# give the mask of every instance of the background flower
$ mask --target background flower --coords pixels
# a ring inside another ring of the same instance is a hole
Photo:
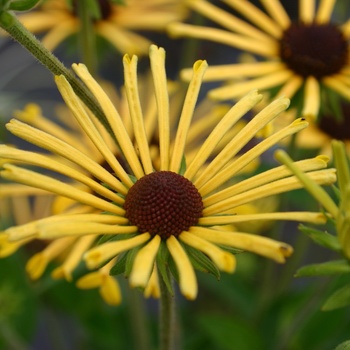
[[[103,38],[122,53],[128,52],[131,54],[135,53],[139,55],[147,53],[151,41],[141,34],[137,33],[141,30],[146,31],[163,31],[166,25],[175,20],[182,20],[185,16],[187,12],[181,1],[167,0],[151,0],[147,1],[135,0],[129,0],[122,4],[115,4],[111,1],[107,0],[98,0],[96,2],[99,7],[99,14],[93,13],[98,18],[94,18],[94,27],[96,34]],[[81,29],[81,24],[78,15],[78,1],[46,0],[37,8],[27,13],[19,15],[21,21],[32,33],[45,33],[42,39],[43,43],[49,50],[53,50],[66,39],[72,35],[78,34]]]
[[[206,81],[222,80],[228,83],[224,86],[213,89],[209,94],[212,98],[221,99],[237,98],[253,88],[266,89],[275,89],[278,95],[297,98],[296,94],[302,94],[300,105],[301,115],[314,118],[318,115],[320,107],[321,92],[325,88],[332,90],[344,98],[349,99],[349,48],[348,41],[349,37],[348,22],[341,25],[332,22],[331,17],[335,1],[321,1],[317,9],[314,1],[299,1],[299,15],[298,20],[292,20],[279,1],[261,1],[266,13],[248,1],[230,0],[222,1],[229,6],[229,10],[224,10],[204,0],[187,1],[189,6],[200,14],[217,23],[226,29],[218,29],[210,27],[178,23],[174,23],[169,26],[168,31],[174,37],[185,36],[213,41],[259,55],[266,60],[255,63],[235,63],[211,67],[206,76]],[[238,76],[249,78],[246,82],[230,83],[230,79],[236,79]],[[187,81],[189,78],[189,70],[183,70],[182,75]],[[231,13],[231,9],[248,20],[243,20]]]

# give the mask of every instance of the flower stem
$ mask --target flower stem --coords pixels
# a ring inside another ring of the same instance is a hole
[[[147,350],[151,349],[151,343],[148,326],[149,323],[147,319],[145,307],[144,303],[144,299],[141,298],[142,294],[136,289],[130,288],[128,294],[129,305],[128,309],[130,317],[132,323],[135,337],[133,337],[134,343],[134,348],[140,350]]]
[[[80,29],[79,34],[80,43],[82,56],[84,64],[88,67],[90,73],[94,76],[96,75],[97,67],[96,42],[96,38],[92,20],[90,13],[88,9],[88,2],[84,1],[78,1],[77,4],[78,13],[81,25]]]
[[[102,109],[90,92],[85,86],[74,74],[71,70],[65,67],[61,61],[42,45],[42,43],[30,32],[23,26],[13,13],[9,12],[2,12],[0,15],[0,27],[6,31],[9,35],[26,49],[42,64],[55,75],[64,75],[67,79],[78,96],[107,129],[110,130]]]
[[[304,187],[314,198],[320,202],[323,206],[333,217],[333,218],[337,218],[338,212],[338,208],[332,199],[322,187],[310,179],[307,174],[305,174],[296,166],[294,164],[291,158],[287,154],[287,153],[282,150],[277,150],[275,153],[275,158],[280,162],[290,169],[292,172],[299,180],[304,186]]]
[[[159,322],[159,350],[170,350],[174,349],[174,342],[175,338],[174,336],[175,332],[174,328],[175,324],[174,309],[174,296],[172,296],[167,287],[161,276],[159,276],[159,282],[161,294],[160,299]]]

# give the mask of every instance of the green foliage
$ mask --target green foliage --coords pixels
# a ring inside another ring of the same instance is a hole
[[[347,341],[346,341],[338,345],[335,349],[336,350],[350,350],[350,340],[349,340]]]
[[[332,250],[339,252],[341,251],[341,247],[337,237],[327,232],[308,227],[304,225],[300,224],[299,227],[300,231],[301,231],[308,236],[317,244]]]
[[[204,313],[197,318],[197,325],[199,334],[204,334],[210,339],[210,343],[213,349],[222,350],[231,350],[234,343],[234,348],[241,350],[249,350],[253,349],[255,350],[264,349],[262,341],[258,332],[252,325],[244,322],[236,317],[229,316],[221,314]],[[210,345],[205,348],[209,349]]]
[[[181,175],[185,175],[184,174],[186,170],[186,159],[184,155],[181,161],[180,168],[178,173]]]
[[[133,264],[134,261],[137,253],[142,247],[143,246],[138,246],[128,251],[128,253],[126,257],[125,270],[125,275],[127,278],[130,274],[132,270]]]
[[[201,252],[189,246],[184,244],[183,246],[187,253],[194,268],[202,272],[204,272],[209,273],[213,275],[219,280],[220,278],[220,273],[218,269],[208,256]]]
[[[116,5],[121,5],[125,6],[126,4],[125,0],[110,0],[110,2]]]
[[[338,308],[345,307],[350,305],[350,283],[336,290],[327,300],[324,304],[322,308],[322,310],[326,311],[333,310]]]
[[[110,275],[115,276],[122,274],[125,272],[127,257],[128,253],[126,253],[119,256],[117,261],[115,265],[110,269]]]
[[[170,254],[166,246],[165,242],[162,241],[160,245],[156,260],[158,271],[166,286],[168,290],[171,295],[174,295],[174,293],[172,285],[172,278],[168,266]]]
[[[322,263],[304,266],[297,271],[295,275],[297,277],[314,276],[333,275],[346,273],[350,273],[350,263],[346,260],[333,260],[335,261],[330,261]]]
[[[37,7],[38,3],[42,0],[12,0],[8,5],[8,10],[19,11],[27,11],[33,9],[36,5]]]

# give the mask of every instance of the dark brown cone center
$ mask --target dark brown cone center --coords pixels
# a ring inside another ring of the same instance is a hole
[[[304,77],[312,75],[318,79],[337,73],[342,69],[347,62],[349,55],[349,49],[347,41],[343,34],[337,26],[330,23],[324,24],[319,24],[313,23],[308,25],[301,23],[292,23],[290,27],[284,31],[283,37],[280,41],[280,57],[292,71]]]
[[[163,239],[167,239],[172,235],[176,237],[197,223],[202,214],[203,206],[201,195],[191,181],[176,173],[169,171],[159,171],[147,175],[138,180],[130,189],[125,199],[124,209],[126,210],[126,216],[131,224],[137,226],[140,233],[149,232],[152,236],[158,235]]]
[[[334,115],[328,114],[321,115],[319,118],[318,126],[321,130],[332,138],[340,140],[350,140],[350,104],[342,102],[341,105],[342,114],[342,118],[336,118]]]

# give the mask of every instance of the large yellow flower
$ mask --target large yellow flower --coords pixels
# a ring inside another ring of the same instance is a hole
[[[350,99],[350,78],[349,52],[350,20],[342,25],[333,24],[331,17],[336,0],[321,0],[317,10],[315,0],[299,0],[299,21],[292,21],[281,4],[279,0],[260,0],[266,12],[259,9],[249,1],[235,0],[223,0],[223,2],[248,20],[251,24],[218,7],[204,0],[191,0],[186,3],[194,10],[225,28],[227,30],[179,23],[170,24],[169,32],[173,37],[185,36],[214,41],[223,44],[262,56],[267,60],[255,63],[233,63],[209,68],[205,80],[210,81],[225,81],[229,84],[210,91],[210,96],[219,99],[235,98],[241,96],[254,88],[263,89],[278,88],[278,95],[291,98],[299,92],[302,94],[302,116],[316,118],[320,109],[321,91],[323,87],[334,91],[341,96]],[[248,79],[244,82],[229,82],[238,77],[244,77]],[[183,70],[183,76],[186,80],[190,79],[190,70]]]
[[[2,233],[11,241],[33,238],[70,241],[80,236],[87,241],[98,235],[103,235],[98,245],[85,252],[84,259],[90,269],[103,268],[105,273],[125,271],[132,287],[146,287],[151,291],[157,287],[157,267],[162,278],[169,281],[170,271],[178,279],[181,291],[189,300],[197,296],[197,284],[193,266],[203,270],[219,269],[231,273],[236,268],[232,248],[250,251],[282,263],[292,252],[292,248],[287,244],[249,233],[236,231],[231,225],[240,222],[259,220],[289,220],[323,222],[325,218],[318,213],[300,212],[280,212],[237,215],[234,208],[259,199],[301,187],[299,181],[283,166],[274,168],[235,184],[232,177],[282,139],[306,127],[308,122],[300,119],[265,139],[243,154],[237,154],[259,131],[289,106],[289,99],[279,98],[264,108],[232,138],[225,138],[245,114],[261,100],[262,96],[254,89],[229,109],[205,138],[195,155],[187,162],[186,140],[191,131],[191,122],[203,76],[207,66],[205,61],[196,61],[173,141],[170,135],[170,110],[165,67],[165,50],[152,45],[149,50],[157,111],[159,162],[154,163],[144,121],[137,78],[137,57],[124,56],[125,89],[134,138],[131,139],[119,114],[101,87],[92,77],[84,65],[73,65],[73,69],[91,91],[103,109],[121,156],[116,158],[99,130],[99,124],[78,98],[64,76],[55,77],[58,87],[66,103],[85,132],[108,165],[108,169],[93,160],[89,154],[54,136],[17,120],[11,120],[7,127],[10,132],[58,156],[56,160],[34,152],[18,150],[5,145],[0,146],[0,157],[45,168],[79,182],[92,190],[88,192],[56,178],[12,164],[4,164],[0,175],[6,179],[42,189],[78,202],[92,209],[94,213],[58,215],[17,227],[8,228]],[[319,184],[333,183],[335,178],[334,169],[327,169],[323,156],[295,163]],[[222,140],[226,140],[216,155],[215,151]]]
[[[101,18],[94,22],[94,27],[97,34],[112,44],[116,49],[122,53],[128,52],[138,54],[144,54],[148,52],[150,41],[146,38],[138,33],[139,30],[162,31],[169,22],[176,20],[181,20],[185,17],[186,11],[181,1],[173,0],[128,0],[122,5],[118,5],[114,4],[108,0],[98,0],[97,2],[100,7]],[[80,28],[80,21],[76,14],[76,0],[72,1],[72,6],[68,6],[68,1],[64,0],[45,0],[43,4],[36,9],[24,14],[19,15],[19,19],[23,23],[25,27],[33,33],[46,33],[42,40],[43,44],[52,51],[68,37],[79,32]]]

